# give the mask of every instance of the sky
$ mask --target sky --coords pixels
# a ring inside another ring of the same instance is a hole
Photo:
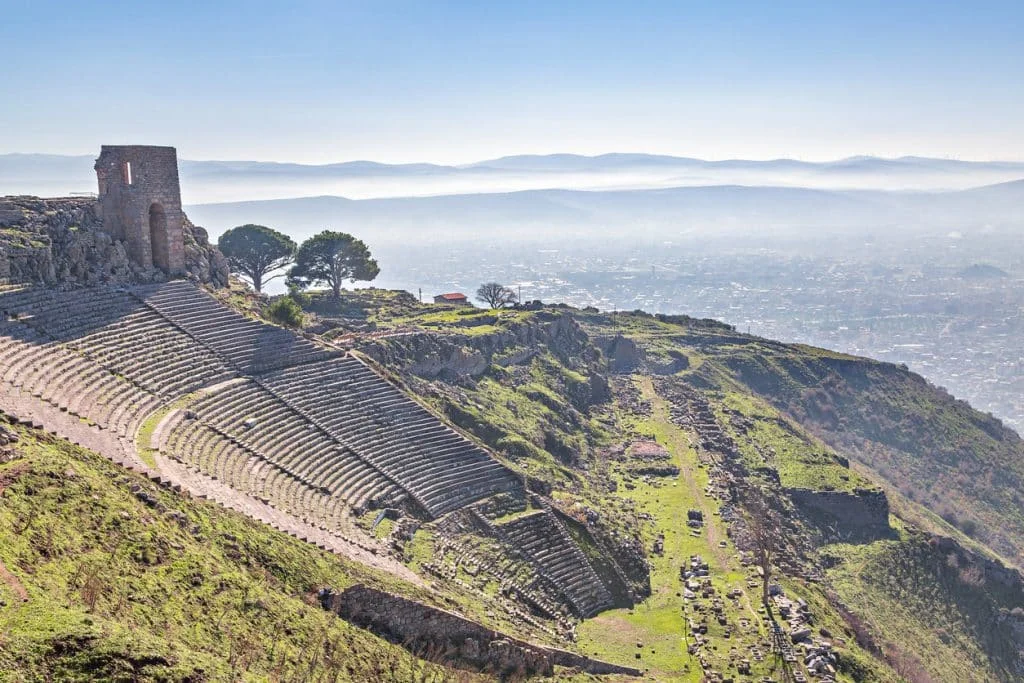
[[[455,164],[514,154],[644,152],[718,159],[731,158],[827,160],[862,154],[885,156],[915,155],[985,160],[1024,160],[1024,3],[1019,0],[958,2],[903,0],[844,2],[734,2],[636,1],[615,3],[515,0],[408,2],[275,0],[146,2],[0,0],[0,43],[5,46],[0,72],[0,152],[95,154],[101,144],[163,144],[176,146],[182,158],[271,160],[321,164],[362,158],[391,163],[426,161]]]

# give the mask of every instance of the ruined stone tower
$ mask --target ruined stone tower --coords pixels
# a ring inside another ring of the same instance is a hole
[[[140,146],[110,146],[104,145],[94,167],[98,177],[98,207],[106,231],[127,243],[130,258],[137,264],[145,267],[154,266],[172,275],[182,273],[184,266],[183,222],[176,152],[174,147]]]

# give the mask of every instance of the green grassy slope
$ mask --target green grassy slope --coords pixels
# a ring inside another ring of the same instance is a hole
[[[1024,440],[996,418],[978,411],[904,367],[796,344],[785,344],[738,333],[727,326],[676,316],[652,316],[641,313],[598,314],[585,312],[578,317],[592,334],[624,333],[650,354],[664,355],[667,350],[685,353],[691,366],[679,374],[697,386],[761,396],[845,456],[863,465],[886,484],[917,502],[1020,567],[1024,564]]]
[[[183,681],[269,680],[287,681],[464,680],[468,676],[422,662],[401,649],[322,611],[314,598],[320,586],[340,588],[359,582],[417,595],[417,589],[343,560],[210,503],[191,500],[155,485],[81,449],[24,429],[14,458],[0,468],[0,681],[174,680]]]
[[[1024,638],[1024,584],[1005,581],[1003,574],[972,553],[925,534],[903,530],[899,538],[862,545],[832,545],[822,551],[836,564],[828,571],[831,582],[848,606],[869,624],[898,671],[912,681],[1019,680],[1021,648]]]
[[[704,321],[668,320],[645,315],[574,313],[591,336],[621,334],[658,359],[687,357],[687,368],[655,384],[679,382],[706,397],[751,472],[766,467],[776,472],[781,486],[846,491],[903,485],[895,510],[929,530],[960,537],[938,514],[981,539],[971,546],[991,555],[984,541],[1006,553],[1020,511],[1017,472],[1021,470],[1020,441],[1012,432],[902,368],[811,348],[753,339]],[[893,539],[822,548],[825,565],[843,557],[827,575],[853,615],[838,627],[881,643],[888,661],[911,680],[914,657],[925,656],[932,680],[1013,680],[1020,645],[995,622],[1022,605],[1018,594],[992,581],[973,586],[969,558],[978,556],[960,546],[938,557],[910,524],[894,518],[897,533]],[[671,445],[673,427],[657,419],[658,397],[645,391],[637,398],[655,406],[653,416],[636,418],[622,403],[590,410],[591,421],[602,425],[604,438],[593,440],[580,458],[588,475],[576,474],[578,485],[557,487],[555,494],[567,509],[593,508],[624,533],[636,531],[610,511],[623,508],[652,518],[638,527],[646,546],[663,534],[669,553],[652,557],[652,596],[633,610],[615,610],[580,625],[581,647],[622,662],[637,654],[636,642],[653,643],[654,653],[643,649],[641,662],[667,677],[695,675],[672,638],[681,629],[671,564],[692,551],[715,557],[720,552],[712,538],[677,537],[677,507],[702,507],[702,499],[688,496],[682,482],[700,481],[701,470],[687,471],[687,448],[676,445],[684,475],[673,488],[634,479],[628,490],[615,469],[603,470],[599,447],[635,432]],[[486,424],[492,415],[510,432],[530,433],[532,427],[504,409],[505,401],[482,401],[479,417]],[[462,391],[472,405],[478,398],[513,388],[504,371]],[[740,575],[728,552],[715,573],[726,585]],[[533,378],[557,398],[565,395],[555,372]],[[619,484],[612,498],[594,481],[609,475]],[[885,676],[870,657],[862,662],[861,676]],[[824,619],[835,619],[839,611],[820,595]],[[963,520],[975,517],[992,526],[988,532]],[[842,462],[860,459],[869,467],[849,469]],[[960,569],[945,567],[954,551],[960,558]],[[952,506],[968,512],[958,520],[947,513]],[[817,593],[803,589],[808,601]]]
[[[714,348],[710,355],[750,388],[801,421],[833,446],[858,459],[908,497],[919,502],[1018,565],[1024,564],[1024,440],[997,420],[976,410],[915,374],[894,365],[833,354],[806,347],[775,348],[760,344],[743,347],[726,344]]]
[[[721,591],[741,586],[750,591],[750,578],[703,488],[708,478],[693,447],[700,436],[669,419],[673,400],[694,391],[706,401],[756,484],[846,492],[883,487],[891,492],[893,533],[856,544],[818,546],[808,557],[825,570],[822,584],[782,578],[786,592],[808,600],[819,624],[843,646],[843,680],[1015,680],[1024,630],[1020,584],[992,579],[1003,571],[982,557],[1002,555],[1020,561],[1024,526],[1021,503],[1024,448],[1015,434],[903,368],[822,350],[749,337],[721,324],[677,316],[569,311],[592,341],[589,361],[565,357],[546,346],[510,365],[492,364],[482,375],[426,379],[405,375],[407,383],[516,467],[548,485],[559,508],[626,546],[636,538],[650,567],[650,596],[632,609],[611,610],[578,625],[581,651],[644,668],[659,680],[699,680],[699,665],[685,650],[686,603],[679,597],[678,565],[696,552],[712,563],[712,583]],[[362,294],[366,317],[382,328],[427,330],[468,349],[486,349],[496,337],[543,319],[527,310],[501,315],[387,301],[378,309]],[[766,639],[754,600],[745,597],[725,606],[730,638],[712,622],[709,631],[718,648],[707,653],[710,666],[732,675],[730,656]],[[615,399],[588,404],[575,402],[570,389],[609,369],[597,348],[620,335],[635,344],[639,360],[630,377],[613,378]],[[655,440],[666,448],[679,476],[636,476],[637,463],[617,446],[637,438]],[[702,509],[711,521],[704,533],[693,535],[681,524],[687,509]],[[882,660],[857,645],[879,644]],[[753,666],[758,674],[779,674],[766,663]],[[956,538],[960,544],[942,541],[919,529]],[[664,542],[663,554],[650,552],[656,540]],[[416,350],[430,352],[427,341]]]
[[[616,481],[617,506],[632,510],[642,521],[640,531],[648,549],[660,538],[665,550],[650,554],[652,595],[632,609],[611,610],[579,625],[581,648],[614,662],[637,662],[654,680],[704,681],[699,658],[703,657],[708,670],[736,677],[738,659],[749,658],[751,646],[767,651],[769,639],[752,567],[744,566],[720,515],[720,503],[704,493],[710,478],[687,432],[670,422],[670,403],[657,393],[649,377],[636,378],[639,395],[651,404],[649,414],[622,412],[627,432],[651,438],[664,447],[680,470],[679,476],[657,479],[627,477],[628,463],[613,466],[607,474]],[[795,579],[781,578],[780,582],[788,595],[811,602],[817,625],[842,638],[835,642],[842,661],[838,680],[883,681],[896,679],[891,669],[858,646],[851,628],[829,602],[821,587]],[[724,623],[709,619],[707,636],[714,646],[690,654],[693,637],[686,632],[689,620],[704,620],[706,607],[681,598],[680,566],[697,554],[710,564],[710,579],[720,597],[736,589],[742,593],[734,599],[723,599]],[[783,675],[781,663],[770,656],[761,661],[751,660],[751,675],[738,680],[754,680],[763,675],[777,680]],[[699,533],[686,526],[687,513],[694,508],[703,512],[707,526]]]

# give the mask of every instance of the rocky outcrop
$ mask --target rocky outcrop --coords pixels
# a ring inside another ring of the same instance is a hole
[[[456,614],[362,585],[357,585],[338,593],[323,588],[319,595],[321,605],[346,620],[407,648],[419,656],[452,666],[490,673],[499,676],[551,676],[555,666],[571,667],[592,674],[619,674],[639,676],[639,670],[607,663],[563,650],[543,647],[502,634]]]
[[[185,259],[185,272],[191,280],[205,284],[209,284],[218,288],[227,286],[230,271],[228,261],[214,244],[210,243],[207,231],[202,227],[193,225],[190,220],[186,217],[183,224]]]
[[[360,346],[360,350],[384,365],[422,378],[451,381],[482,376],[491,364],[506,366],[525,363],[543,349],[547,349],[563,360],[569,368],[584,370],[597,361],[598,356],[587,335],[570,314],[542,310],[531,320],[504,325],[499,330],[485,334],[437,334],[425,332],[368,341]],[[596,400],[606,400],[610,393],[602,376],[588,391]],[[500,324],[500,317],[487,317],[487,324]]]
[[[360,350],[381,364],[426,379],[439,379],[447,381],[456,381],[468,377],[480,377],[487,369],[491,360],[486,354],[472,345],[469,338],[455,335],[440,335],[429,333],[419,333],[369,342],[360,346]]]
[[[42,199],[34,197],[0,197],[0,281],[17,283],[85,285],[158,282],[168,279],[164,272],[151,266],[146,267],[131,261],[126,243],[104,230],[103,221],[98,215],[96,201],[91,198],[68,198]],[[186,218],[184,225],[186,258],[185,274],[194,281],[218,287],[225,286],[228,280],[228,265],[224,257],[209,241],[205,230],[192,225]]]
[[[8,461],[13,455],[15,446],[20,440],[17,432],[5,424],[9,419],[4,413],[0,412],[0,463]]]
[[[1019,594],[1024,594],[1024,576],[1017,569],[1007,566],[996,560],[981,555],[965,547],[955,539],[944,536],[934,535],[930,540],[931,544],[939,551],[947,556],[952,553],[957,555],[959,565],[979,567],[986,582],[990,581],[998,584]],[[1021,605],[1022,609],[1016,616],[1021,620],[1022,645],[1024,645],[1024,605]]]
[[[597,339],[595,342],[601,350],[607,359],[609,370],[615,373],[630,373],[635,371],[642,365],[644,358],[644,353],[633,340],[621,335]]]
[[[648,353],[632,339],[619,334],[614,336],[599,337],[594,339],[594,343],[601,351],[607,362],[608,370],[613,373],[626,374],[637,372],[644,372],[656,375],[671,375],[689,367],[689,359],[680,351],[673,351],[664,356]]]

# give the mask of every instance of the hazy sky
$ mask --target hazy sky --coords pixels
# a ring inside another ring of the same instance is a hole
[[[355,159],[457,163],[517,153],[638,151],[704,157],[829,159],[858,154],[947,156],[978,159],[1024,159],[1024,1],[960,2],[898,0],[845,2],[554,2],[478,0],[472,2],[304,1],[48,2],[44,0],[0,0],[0,93],[0,152],[96,153],[101,143],[173,144],[183,158],[285,160],[317,163]]]

